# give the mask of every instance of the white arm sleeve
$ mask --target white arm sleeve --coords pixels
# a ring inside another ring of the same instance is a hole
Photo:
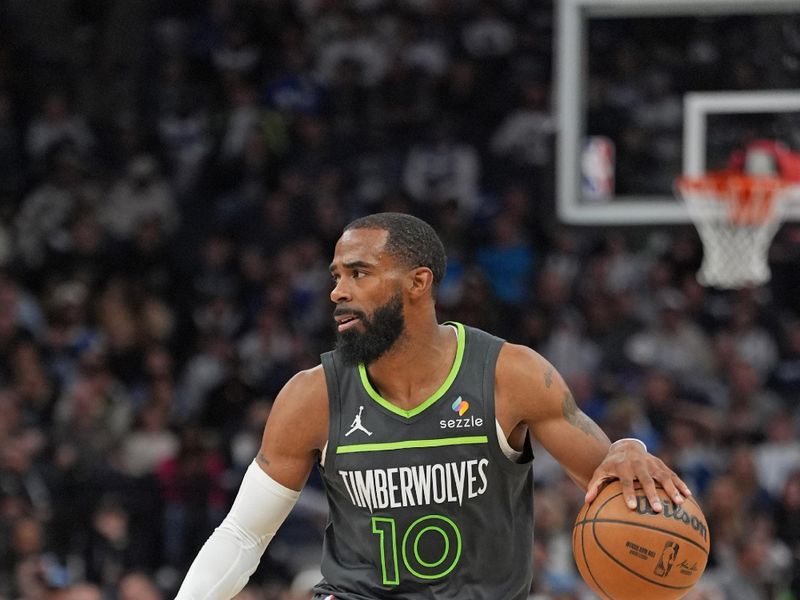
[[[176,600],[229,600],[241,590],[257,567],[267,546],[296,503],[300,493],[285,487],[274,480],[254,462],[248,467],[230,512],[205,543],[194,560],[176,596]]]

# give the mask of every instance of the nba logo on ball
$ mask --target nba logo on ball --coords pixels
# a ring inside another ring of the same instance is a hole
[[[673,541],[666,541],[661,556],[654,572],[656,576],[664,577],[668,576],[671,570],[680,547],[679,544]]]
[[[643,491],[637,488],[637,508],[630,510],[623,500],[620,481],[612,481],[602,490],[591,504],[585,505],[577,516],[573,530],[573,551],[577,567],[586,583],[604,600],[629,600],[645,598],[649,600],[671,600],[683,597],[698,580],[706,567],[710,545],[708,526],[700,507],[691,496],[681,505],[674,504],[661,488],[657,488],[664,508],[659,512],[654,511]]]

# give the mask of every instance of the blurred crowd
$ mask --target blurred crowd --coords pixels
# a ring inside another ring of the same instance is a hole
[[[800,589],[800,229],[787,223],[772,246],[770,285],[727,292],[703,288],[694,280],[703,251],[693,228],[572,229],[559,224],[553,210],[552,3],[544,1],[355,0],[172,0],[11,0],[0,4],[0,600],[156,600],[172,597],[196,551],[226,512],[259,442],[273,397],[293,372],[313,366],[333,342],[327,262],[343,224],[375,210],[409,211],[432,222],[445,242],[450,261],[438,300],[441,318],[462,321],[537,349],[564,374],[580,407],[614,437],[640,437],[690,484],[708,519],[712,543],[708,572],[689,598],[711,600],[797,599]],[[587,599],[571,558],[571,526],[583,497],[543,449],[537,448],[534,599]],[[313,478],[239,600],[305,600],[316,577],[326,508],[319,475]],[[640,103],[617,85],[622,74],[653,82],[652,102],[669,97],[663,73],[650,72],[631,44],[608,54],[609,66],[591,85],[597,97]],[[732,39],[709,36],[693,55],[706,66],[705,77],[723,77]],[[620,138],[642,150],[638,118],[658,116],[643,108],[626,121]],[[759,75],[776,88],[799,67],[796,56]],[[591,128],[631,108],[618,102],[614,111],[593,110]],[[776,33],[765,16],[764,39]],[[632,24],[633,40],[649,35]]]

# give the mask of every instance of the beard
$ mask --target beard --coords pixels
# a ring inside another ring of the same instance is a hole
[[[371,319],[358,310],[352,313],[360,319],[364,331],[358,331],[354,328],[337,334],[336,348],[341,354],[345,363],[350,366],[355,366],[361,363],[367,365],[375,361],[391,349],[404,331],[405,323],[401,293],[397,293],[385,304],[374,311]]]

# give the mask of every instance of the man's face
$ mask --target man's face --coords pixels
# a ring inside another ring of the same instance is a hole
[[[382,250],[388,235],[386,231],[377,229],[357,229],[346,231],[337,244],[330,270],[336,284],[330,296],[335,305],[334,316],[337,327],[337,347],[342,353],[346,362],[353,365],[360,363],[368,364],[375,361],[393,347],[405,329],[404,305],[401,287],[402,276],[408,271],[398,265],[394,259]]]

